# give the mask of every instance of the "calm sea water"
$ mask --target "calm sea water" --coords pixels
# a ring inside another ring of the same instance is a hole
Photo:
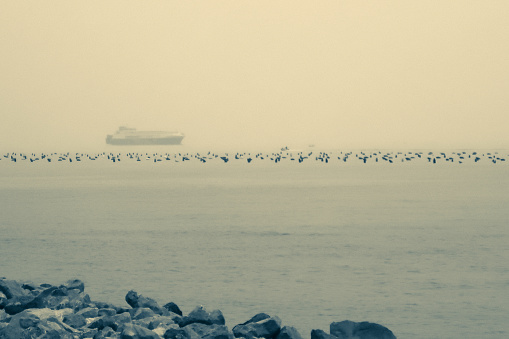
[[[59,283],[71,278],[82,279],[91,298],[125,306],[124,297],[130,288],[161,303],[173,301],[186,313],[201,304],[209,310],[221,309],[230,328],[259,312],[278,315],[285,325],[295,326],[306,339],[313,328],[327,330],[330,322],[345,320],[377,322],[386,326],[400,338],[509,338],[509,163],[441,163],[434,165],[425,162],[381,163],[305,161],[301,164],[287,160],[277,164],[268,161],[186,162],[123,161],[114,163],[103,158],[93,161],[51,163],[20,161],[13,163],[4,158],[0,163],[0,276],[23,281]]]

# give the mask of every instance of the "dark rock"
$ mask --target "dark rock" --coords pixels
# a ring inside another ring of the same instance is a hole
[[[76,329],[78,329],[86,325],[86,320],[84,316],[83,315],[75,314],[70,314],[65,316],[64,315],[63,322],[66,324]]]
[[[334,322],[330,324],[330,334],[337,337],[341,339],[396,339],[395,335],[387,328],[381,325],[375,323],[365,322],[354,322],[347,320],[340,322]]]
[[[38,285],[37,287],[35,284],[29,283],[24,283],[20,286],[24,289],[29,291],[33,291],[38,289]]]
[[[259,313],[257,314],[247,321],[239,325],[244,325],[255,322],[258,322],[262,320],[270,318],[270,315],[263,313]]]
[[[30,308],[29,302],[30,304],[34,299],[34,297],[30,295],[25,295],[27,296],[18,296],[7,300],[7,304],[4,307],[5,312],[10,315],[14,315],[23,311],[29,308]]]
[[[201,337],[189,327],[187,326],[183,328],[171,328],[167,330],[166,331],[163,336],[166,339],[201,339]]]
[[[163,307],[169,311],[172,312],[181,316],[183,315],[182,312],[179,307],[175,303],[171,302],[168,303],[163,306]]]
[[[182,328],[186,326],[193,323],[200,323],[208,325],[216,324],[219,325],[225,325],[225,320],[220,310],[215,310],[211,312],[207,312],[203,306],[198,306],[186,316],[182,317],[182,318],[179,324]]]
[[[28,294],[26,290],[22,288],[22,285],[17,282],[13,280],[0,279],[0,292],[2,292],[6,297],[8,299],[25,296]]]
[[[156,313],[161,315],[165,313],[166,309],[160,307],[155,300],[151,299],[152,298],[144,297],[142,294],[138,295],[136,291],[130,290],[126,295],[125,299],[128,304],[133,308],[138,308],[140,307],[149,308],[155,312]]]
[[[106,327],[110,327],[114,329],[115,330],[117,330],[118,326],[118,325],[112,317],[109,317],[105,316],[96,319],[89,324],[88,327],[97,329],[100,331]]]
[[[120,338],[123,339],[160,339],[159,335],[158,335],[154,332],[146,328],[142,327],[138,325],[130,324],[125,324],[122,328]]]
[[[293,327],[288,326],[284,326],[280,331],[277,337],[277,339],[302,339],[302,338],[299,332]]]
[[[228,329],[225,325],[218,325],[216,324],[208,325],[200,323],[192,323],[185,327],[190,328],[193,332],[197,333],[202,339],[234,339],[233,335]]]
[[[337,337],[332,335],[328,334],[322,330],[318,329],[313,329],[311,332],[311,339],[338,339]]]
[[[248,322],[244,324],[236,325],[233,329],[233,333],[235,337],[243,337],[248,339],[255,338],[264,338],[268,339],[276,337],[280,333],[281,321],[277,316],[273,316],[256,322]]]

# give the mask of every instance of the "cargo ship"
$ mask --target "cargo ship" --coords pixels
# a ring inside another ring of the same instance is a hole
[[[117,145],[180,145],[185,135],[179,132],[157,131],[138,131],[134,128],[122,126],[112,135],[107,135],[106,140],[106,144]]]

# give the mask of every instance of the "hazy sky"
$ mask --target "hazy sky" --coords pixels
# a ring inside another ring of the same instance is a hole
[[[71,150],[104,145],[105,136],[124,124],[141,129],[180,130],[186,134],[185,144],[206,148],[229,145],[257,147],[301,146],[312,143],[318,146],[346,148],[421,147],[509,147],[509,1],[428,0],[416,1],[340,1],[233,0],[183,1],[161,0],[5,1],[0,5],[0,149],[8,151],[21,147],[67,147]]]

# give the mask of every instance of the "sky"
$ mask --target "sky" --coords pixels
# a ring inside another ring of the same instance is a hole
[[[234,145],[240,147],[300,147],[313,144],[320,148],[509,148],[509,2],[505,0],[476,1],[462,0],[320,1],[258,0],[204,1],[164,0],[4,1],[0,5],[0,151],[57,147],[72,150],[105,146],[105,137],[122,125],[145,130],[179,130],[185,134],[184,144],[205,149]]]

